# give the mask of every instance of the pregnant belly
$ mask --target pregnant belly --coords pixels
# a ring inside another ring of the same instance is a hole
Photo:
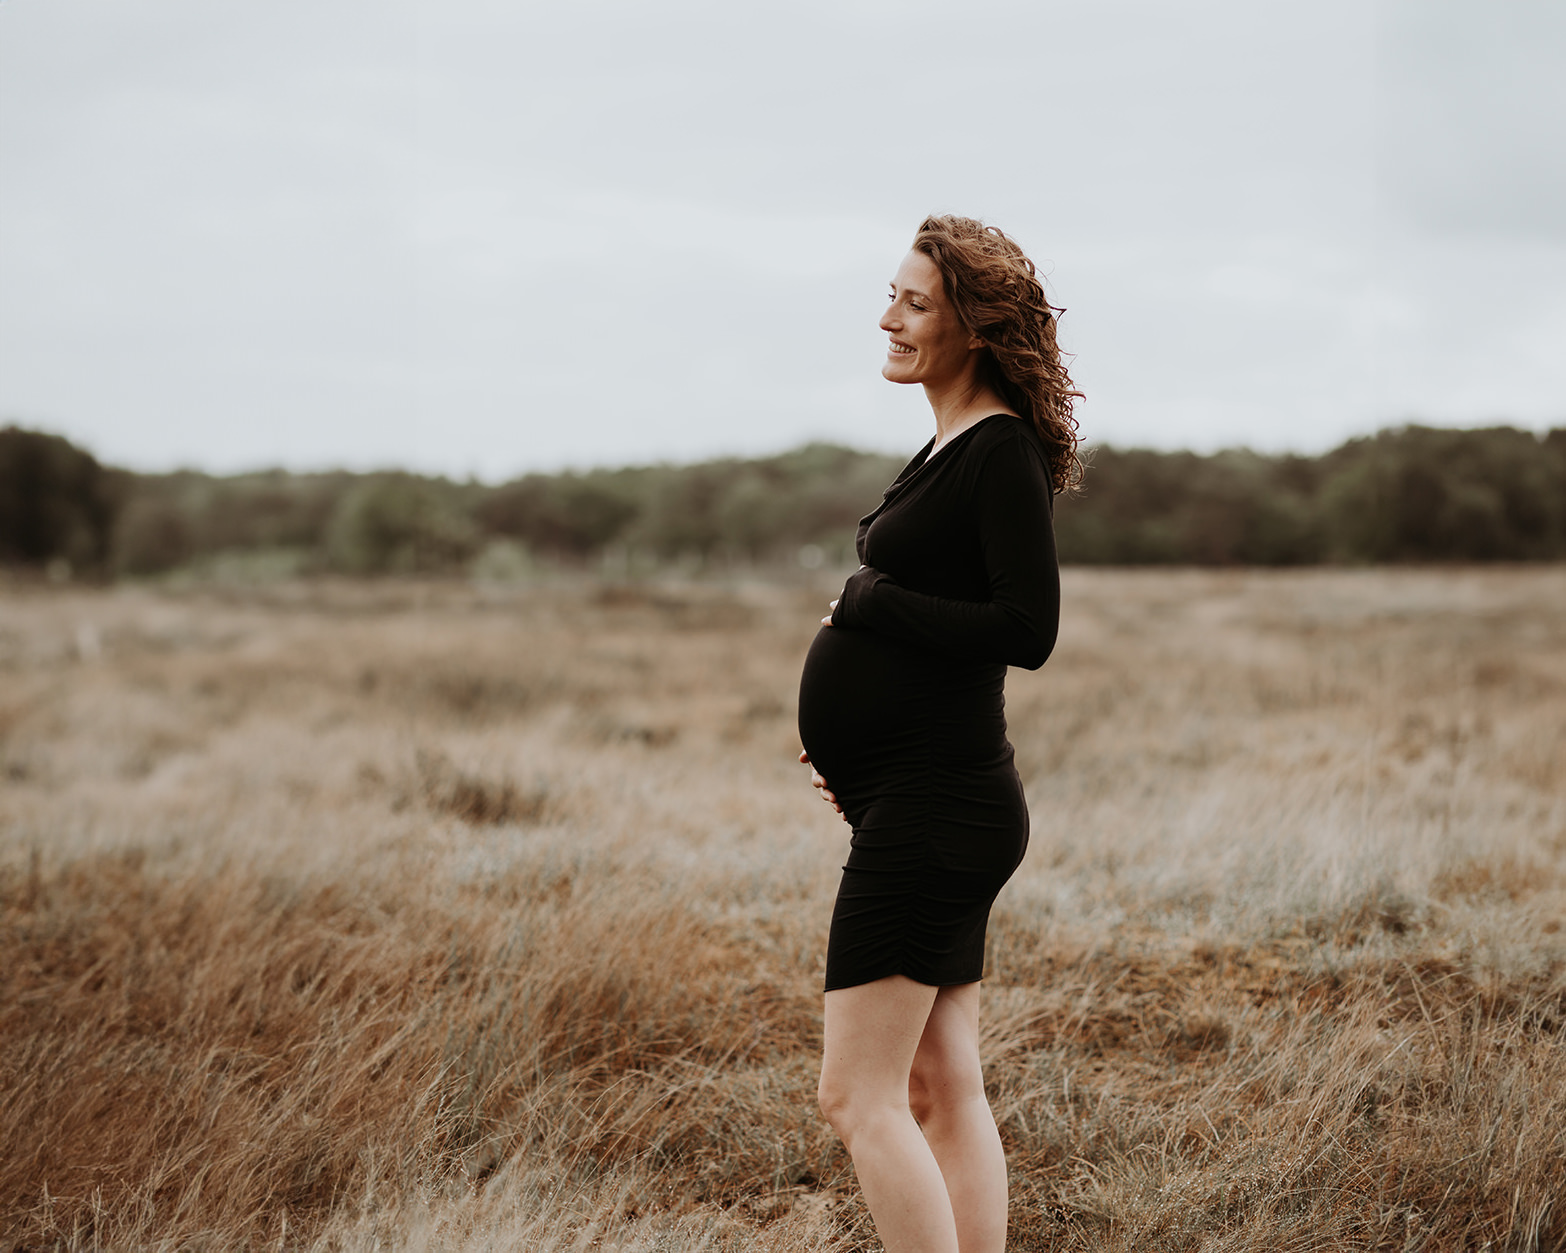
[[[1007,756],[1002,689],[1005,667],[993,665],[955,666],[948,660],[868,631],[839,627],[821,627],[808,653],[803,667],[799,698],[800,740],[814,765],[841,797],[903,786],[937,768],[987,765]]]

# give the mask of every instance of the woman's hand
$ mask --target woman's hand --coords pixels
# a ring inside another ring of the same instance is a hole
[[[834,792],[832,792],[823,776],[812,766],[811,780],[812,786],[820,790],[821,798],[831,804],[837,812],[841,815],[843,811]],[[803,764],[811,765],[807,752],[801,751],[799,761]]]
[[[820,621],[823,626],[833,626],[832,615],[836,610],[839,604],[840,598],[831,601],[829,615]],[[863,570],[867,568],[863,563],[858,570]]]

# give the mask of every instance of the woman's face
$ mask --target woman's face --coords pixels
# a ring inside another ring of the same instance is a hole
[[[913,250],[906,256],[891,283],[890,304],[878,325],[889,334],[890,342],[882,373],[890,382],[940,385],[957,379],[975,366],[974,352],[983,347],[982,341],[965,329],[950,304],[938,266],[927,255]]]

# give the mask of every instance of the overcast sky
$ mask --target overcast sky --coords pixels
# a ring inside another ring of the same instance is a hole
[[[107,460],[140,468],[410,467],[497,480],[523,470],[772,452],[814,439],[911,452],[932,429],[921,394],[879,378],[885,286],[926,211],[979,215],[1012,233],[1047,272],[1086,401],[1077,411],[1089,440],[1124,445],[1320,450],[1387,424],[1566,424],[1566,8],[1559,0],[1032,0],[959,6],[922,0],[569,0],[272,0],[0,0],[0,419],[63,432]]]

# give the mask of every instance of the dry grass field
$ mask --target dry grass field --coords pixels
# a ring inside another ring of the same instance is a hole
[[[792,720],[799,663],[831,586],[555,584],[500,589],[386,583],[109,591],[0,588],[0,1249],[819,1251],[877,1249],[847,1163],[814,1109],[822,947],[846,831],[809,789]],[[1067,572],[1063,638],[1044,671],[1009,678],[1009,718],[1035,821],[1029,858],[996,907],[986,988],[988,1080],[1011,1163],[1015,1250],[1552,1250],[1566,1245],[1566,576],[1559,568],[1272,572]]]

